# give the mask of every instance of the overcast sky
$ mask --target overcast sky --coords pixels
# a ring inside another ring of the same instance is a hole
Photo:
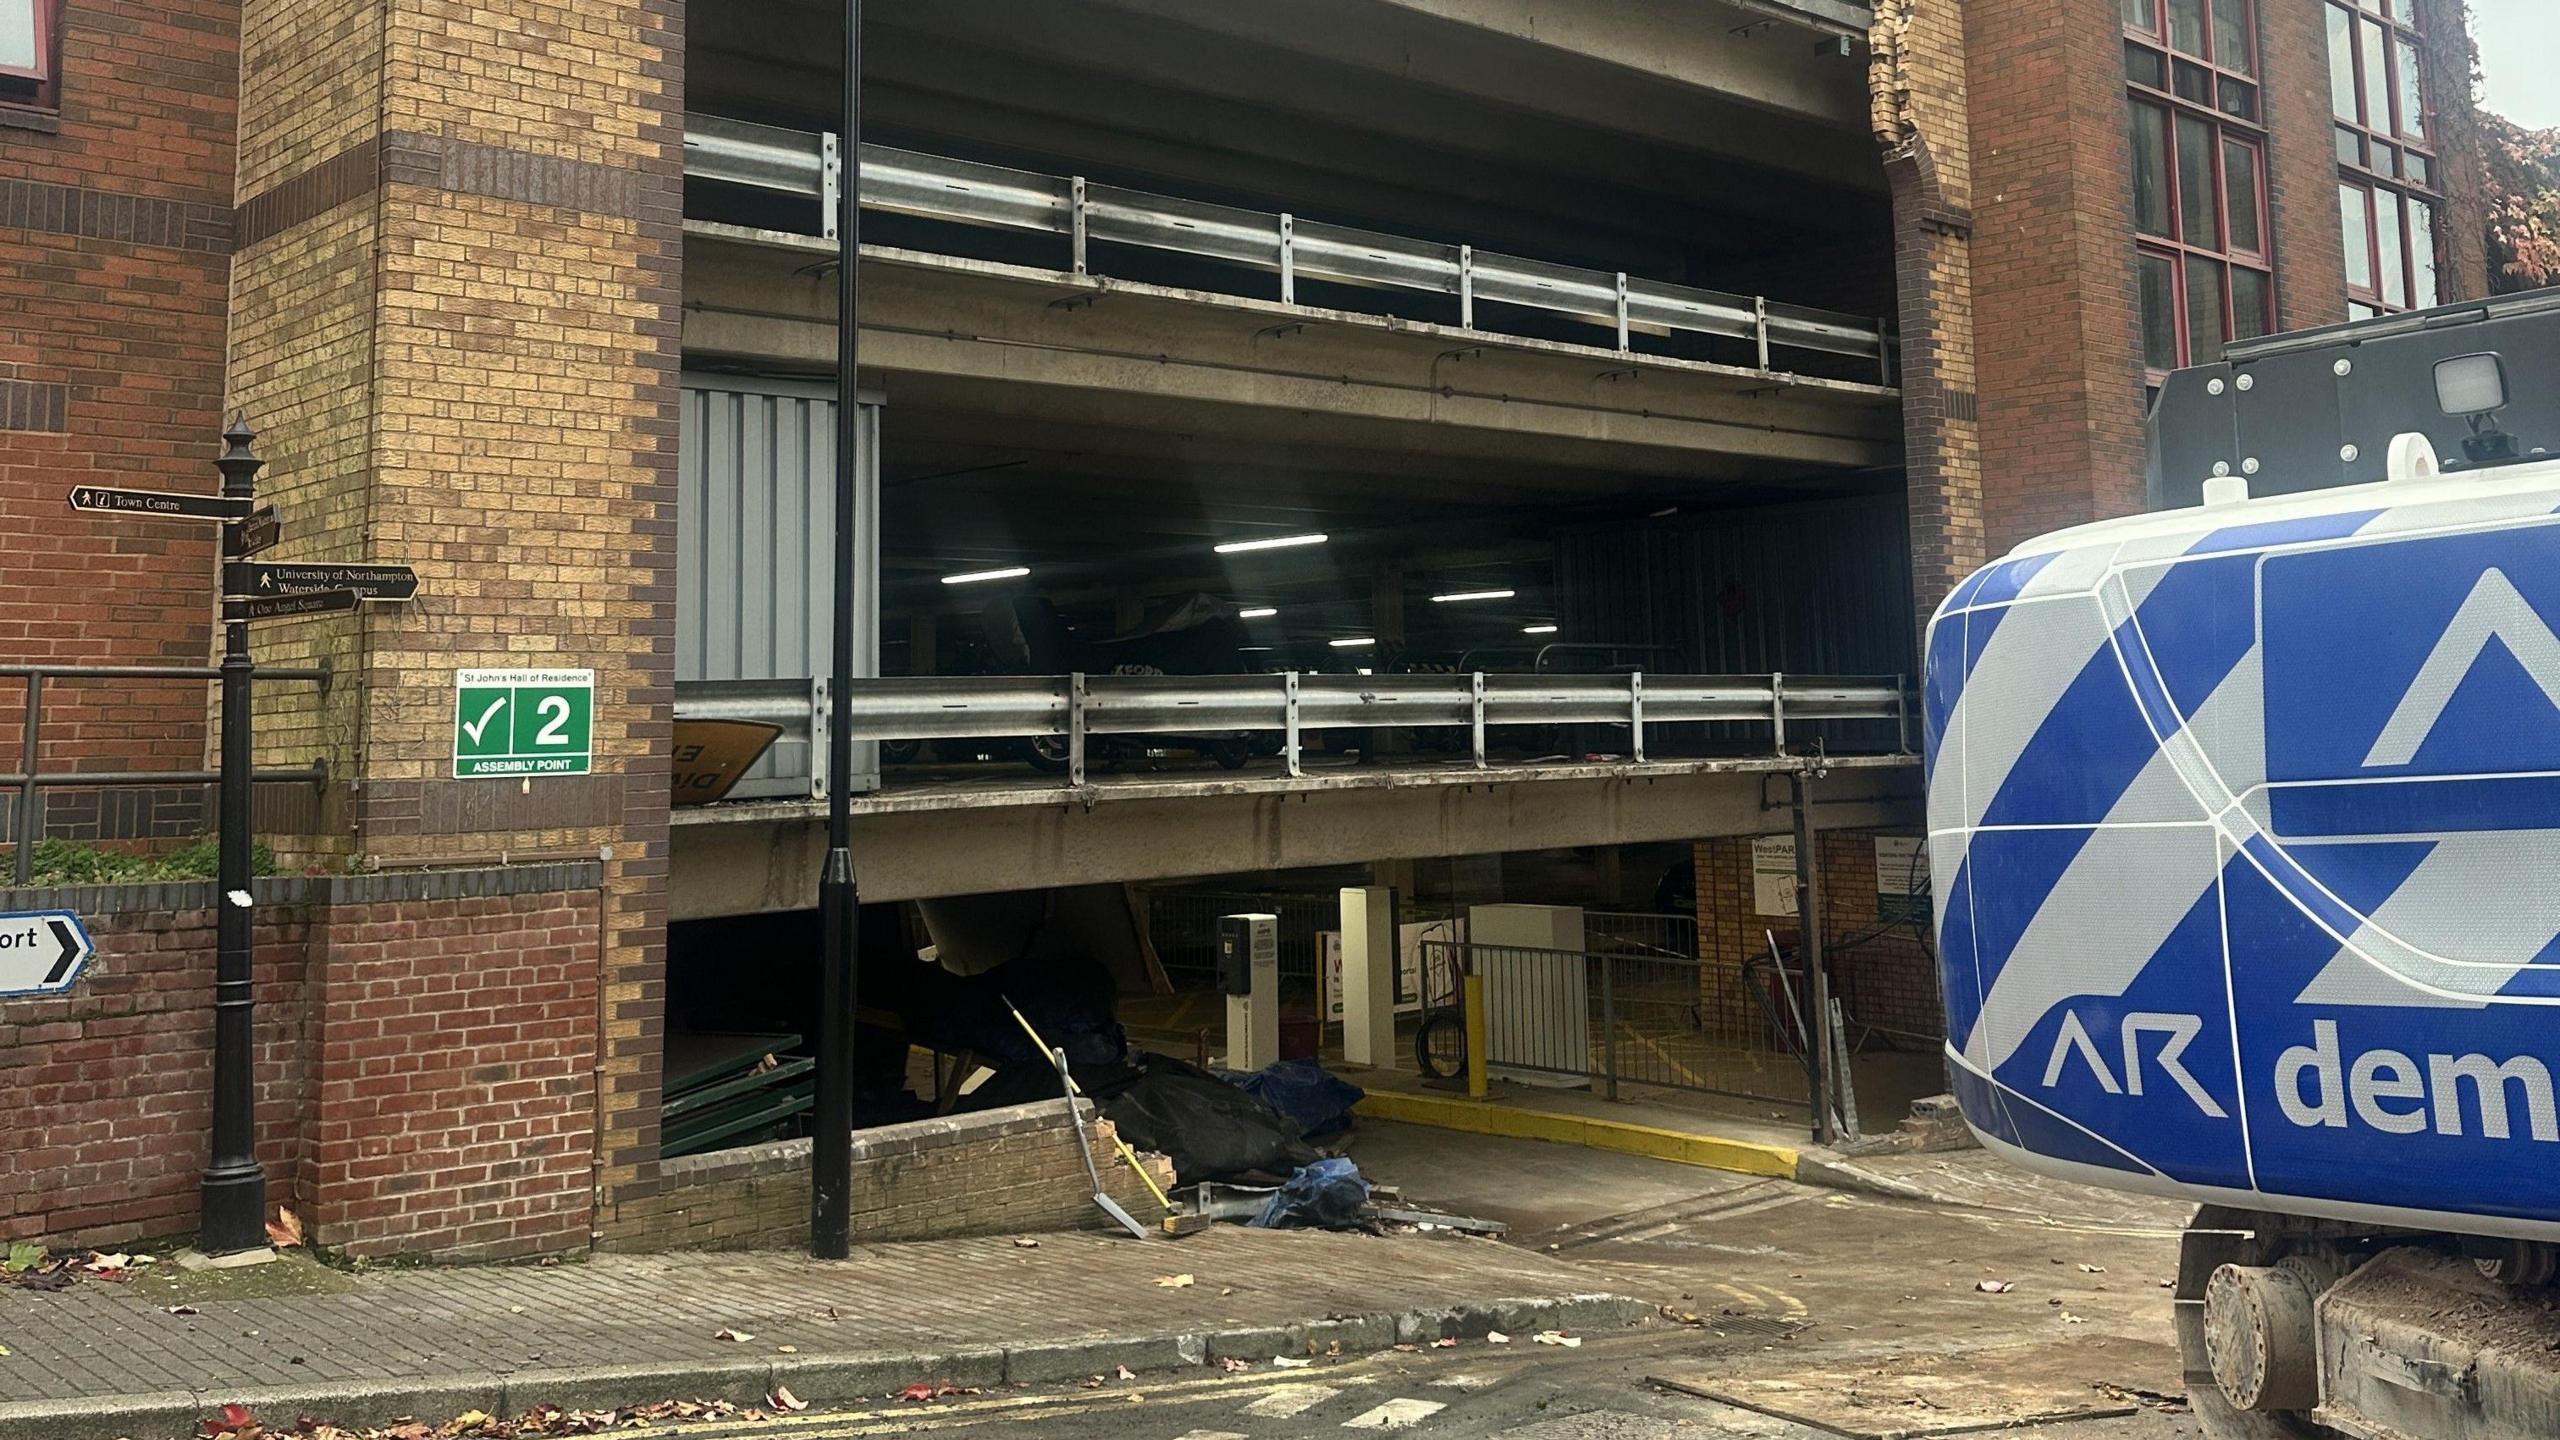
[[[2560,126],[2560,0],[2473,0],[2475,37],[2482,55],[2485,105],[2533,129]]]

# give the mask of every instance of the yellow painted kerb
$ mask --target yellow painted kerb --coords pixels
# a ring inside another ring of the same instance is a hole
[[[1372,1091],[1355,1107],[1358,1114],[1372,1118],[1503,1137],[1549,1141],[1744,1174],[1792,1179],[1797,1175],[1798,1152],[1792,1148],[1603,1119],[1403,1091]]]

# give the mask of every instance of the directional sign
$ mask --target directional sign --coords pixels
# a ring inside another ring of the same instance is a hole
[[[0,912],[0,997],[52,994],[68,990],[96,950],[78,917],[70,911]]]
[[[244,566],[246,591],[256,597],[342,589],[355,591],[365,601],[404,602],[414,598],[418,584],[415,571],[403,565],[305,563],[261,563]]]
[[[357,610],[364,599],[354,590],[338,589],[266,596],[225,597],[225,619],[253,621]]]
[[[454,727],[454,775],[465,778],[584,774],[591,770],[594,671],[578,670],[457,670]]]
[[[240,554],[244,556],[260,553],[277,543],[281,537],[281,524],[275,507],[270,505],[257,508],[241,525]]]
[[[70,504],[75,510],[129,517],[224,522],[248,517],[253,503],[245,498],[128,489],[99,486],[75,486],[69,493]]]

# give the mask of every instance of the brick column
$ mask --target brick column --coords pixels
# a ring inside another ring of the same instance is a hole
[[[646,1184],[654,1171],[663,971],[673,648],[674,476],[678,409],[682,72],[681,0],[491,0],[461,8],[431,0],[246,0],[232,395],[260,432],[286,533],[275,559],[409,562],[421,575],[421,601],[262,633],[264,655],[328,655],[342,677],[325,702],[271,701],[261,741],[277,757],[327,754],[338,779],[316,834],[278,847],[395,866],[603,858],[600,998],[588,1007],[601,1051],[597,1179],[608,1193]],[[594,774],[521,780],[456,780],[450,754],[455,670],[465,667],[594,669]]]
[[[2266,166],[2279,330],[2290,330],[2342,322],[2347,318],[2342,228],[2337,200],[2337,164],[2329,117],[2332,113],[2325,5],[2319,0],[2261,0],[2258,10],[2263,112],[2268,118]]]
[[[1908,509],[1916,615],[1922,626],[1948,591],[1987,560],[1973,273],[1972,159],[1968,141],[1962,15],[1958,0],[1889,0],[1878,8],[1871,47],[1875,134],[1884,152],[1892,198],[1902,357]]]
[[[1992,554],[2044,530],[2139,510],[2144,497],[2142,395],[2120,0],[1966,0],[1963,16],[1976,226],[1972,257],[1981,408],[1985,541]]]
[[[2434,142],[2438,152],[2444,198],[2439,217],[2442,239],[2439,279],[2442,300],[2482,299],[2490,293],[2486,251],[2487,201],[2483,136],[2471,86],[2477,71],[2477,48],[2468,28],[2468,10],[2457,0],[2426,0],[2424,51],[2435,114]]]

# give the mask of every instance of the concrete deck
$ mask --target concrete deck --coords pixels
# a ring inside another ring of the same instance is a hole
[[[1777,778],[1805,763],[1799,758],[1772,756],[1628,763],[1519,764],[1485,770],[1454,762],[1317,766],[1294,778],[1268,760],[1231,775],[1218,770],[1095,776],[1079,788],[1019,766],[983,766],[904,786],[893,770],[888,788],[853,800],[857,875],[865,900],[891,900],[1360,863],[1377,859],[1490,853],[1779,832],[1791,823]],[[816,801],[726,803],[675,811],[671,913],[678,920],[812,907],[823,853],[825,807]],[[1879,827],[1918,819],[1917,756],[1832,757],[1818,797],[1824,827]]]

